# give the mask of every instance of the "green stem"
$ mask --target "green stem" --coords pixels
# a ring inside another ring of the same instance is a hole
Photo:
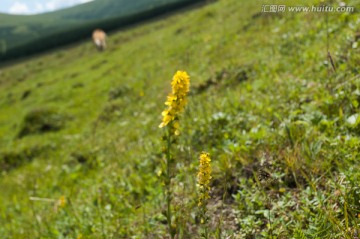
[[[205,231],[204,235],[205,239],[208,239],[208,232],[207,219],[205,222],[204,233]]]
[[[268,196],[269,205],[270,203],[269,214],[269,219],[268,217],[269,223],[269,230],[270,238],[272,239],[273,237],[272,232],[271,217],[271,208],[272,204],[271,206],[271,201],[269,197]]]
[[[106,239],[105,226],[104,218],[103,218],[101,206],[101,202],[100,195],[98,195],[96,208],[100,219],[101,226],[101,230],[103,239]]]
[[[209,237],[208,228],[208,219],[209,219],[206,214],[207,214],[207,199],[203,199],[205,200],[203,201],[200,209],[201,215],[201,221],[203,228],[203,237],[206,239],[210,238]],[[203,191],[199,193],[205,193]]]
[[[171,239],[174,239],[175,234],[172,229],[171,220],[172,216],[171,209],[171,202],[172,198],[171,191],[171,165],[171,129],[172,127],[171,122],[168,126],[168,132],[166,136],[167,140],[166,159],[166,165],[167,169],[166,180],[165,185],[166,183],[166,194],[167,200],[166,198],[167,204],[167,220],[169,229],[169,233],[171,237]]]

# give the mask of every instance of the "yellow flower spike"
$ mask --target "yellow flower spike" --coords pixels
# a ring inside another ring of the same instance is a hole
[[[198,185],[200,193],[199,202],[198,206],[206,205],[206,200],[210,198],[209,194],[210,188],[211,172],[212,172],[211,165],[211,159],[209,154],[205,152],[202,152],[199,158],[200,162],[199,171],[197,177],[198,181]]]
[[[208,199],[211,197],[209,196],[210,190],[210,183],[212,170],[211,167],[211,159],[209,154],[205,152],[200,153],[199,162],[200,160],[199,171],[197,177],[198,184],[199,198],[198,204],[200,215],[200,223],[203,224],[204,231],[203,234],[205,239],[209,238],[208,230],[209,224],[208,225],[209,217],[207,214],[207,209]]]
[[[171,82],[172,88],[172,92],[167,97],[165,104],[168,108],[162,112],[163,119],[161,124],[159,126],[161,129],[167,125],[172,121],[183,111],[185,107],[187,102],[186,97],[189,91],[190,87],[190,78],[188,74],[184,71],[177,71],[173,77],[172,84]],[[175,127],[174,134],[176,135],[180,135],[179,127]]]

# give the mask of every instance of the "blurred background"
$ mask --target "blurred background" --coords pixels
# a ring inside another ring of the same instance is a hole
[[[2,1],[0,11],[0,60],[5,60],[17,58],[56,47],[66,44],[72,43],[90,36],[93,29],[98,28],[102,28],[107,31],[116,29],[140,22],[174,10],[179,9],[198,2],[203,2],[200,0],[156,0],[152,1],[138,0],[132,2],[124,0],[102,0],[92,1],[88,0],[52,1],[28,1]]]

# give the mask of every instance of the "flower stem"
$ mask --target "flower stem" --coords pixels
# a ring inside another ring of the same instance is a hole
[[[166,157],[166,164],[167,170],[165,183],[166,185],[166,191],[167,211],[167,218],[169,233],[172,239],[175,237],[175,233],[173,229],[172,228],[172,218],[171,203],[172,199],[171,186],[171,177],[172,179],[171,172],[171,146],[172,142],[171,141],[172,137],[171,130],[171,122],[168,128],[168,132],[166,136],[167,140]]]

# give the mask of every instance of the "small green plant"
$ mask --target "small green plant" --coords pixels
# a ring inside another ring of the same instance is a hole
[[[64,115],[57,112],[56,110],[48,108],[39,108],[31,110],[27,113],[24,119],[20,130],[17,137],[21,138],[28,135],[35,134],[40,134],[52,131],[57,131],[63,128],[68,117]]]
[[[165,154],[165,168],[164,178],[166,201],[167,206],[166,213],[169,232],[171,239],[175,237],[177,229],[174,223],[171,205],[172,198],[172,194],[171,181],[174,176],[173,167],[174,169],[174,158],[171,152],[172,145],[176,143],[176,137],[180,134],[179,127],[179,114],[183,111],[185,106],[187,102],[186,98],[189,91],[190,79],[187,73],[183,71],[177,71],[173,78],[172,84],[172,93],[168,95],[167,100],[164,104],[168,106],[168,108],[162,112],[163,119],[159,127],[162,128],[166,127],[166,131],[163,138],[166,143],[164,150]]]

